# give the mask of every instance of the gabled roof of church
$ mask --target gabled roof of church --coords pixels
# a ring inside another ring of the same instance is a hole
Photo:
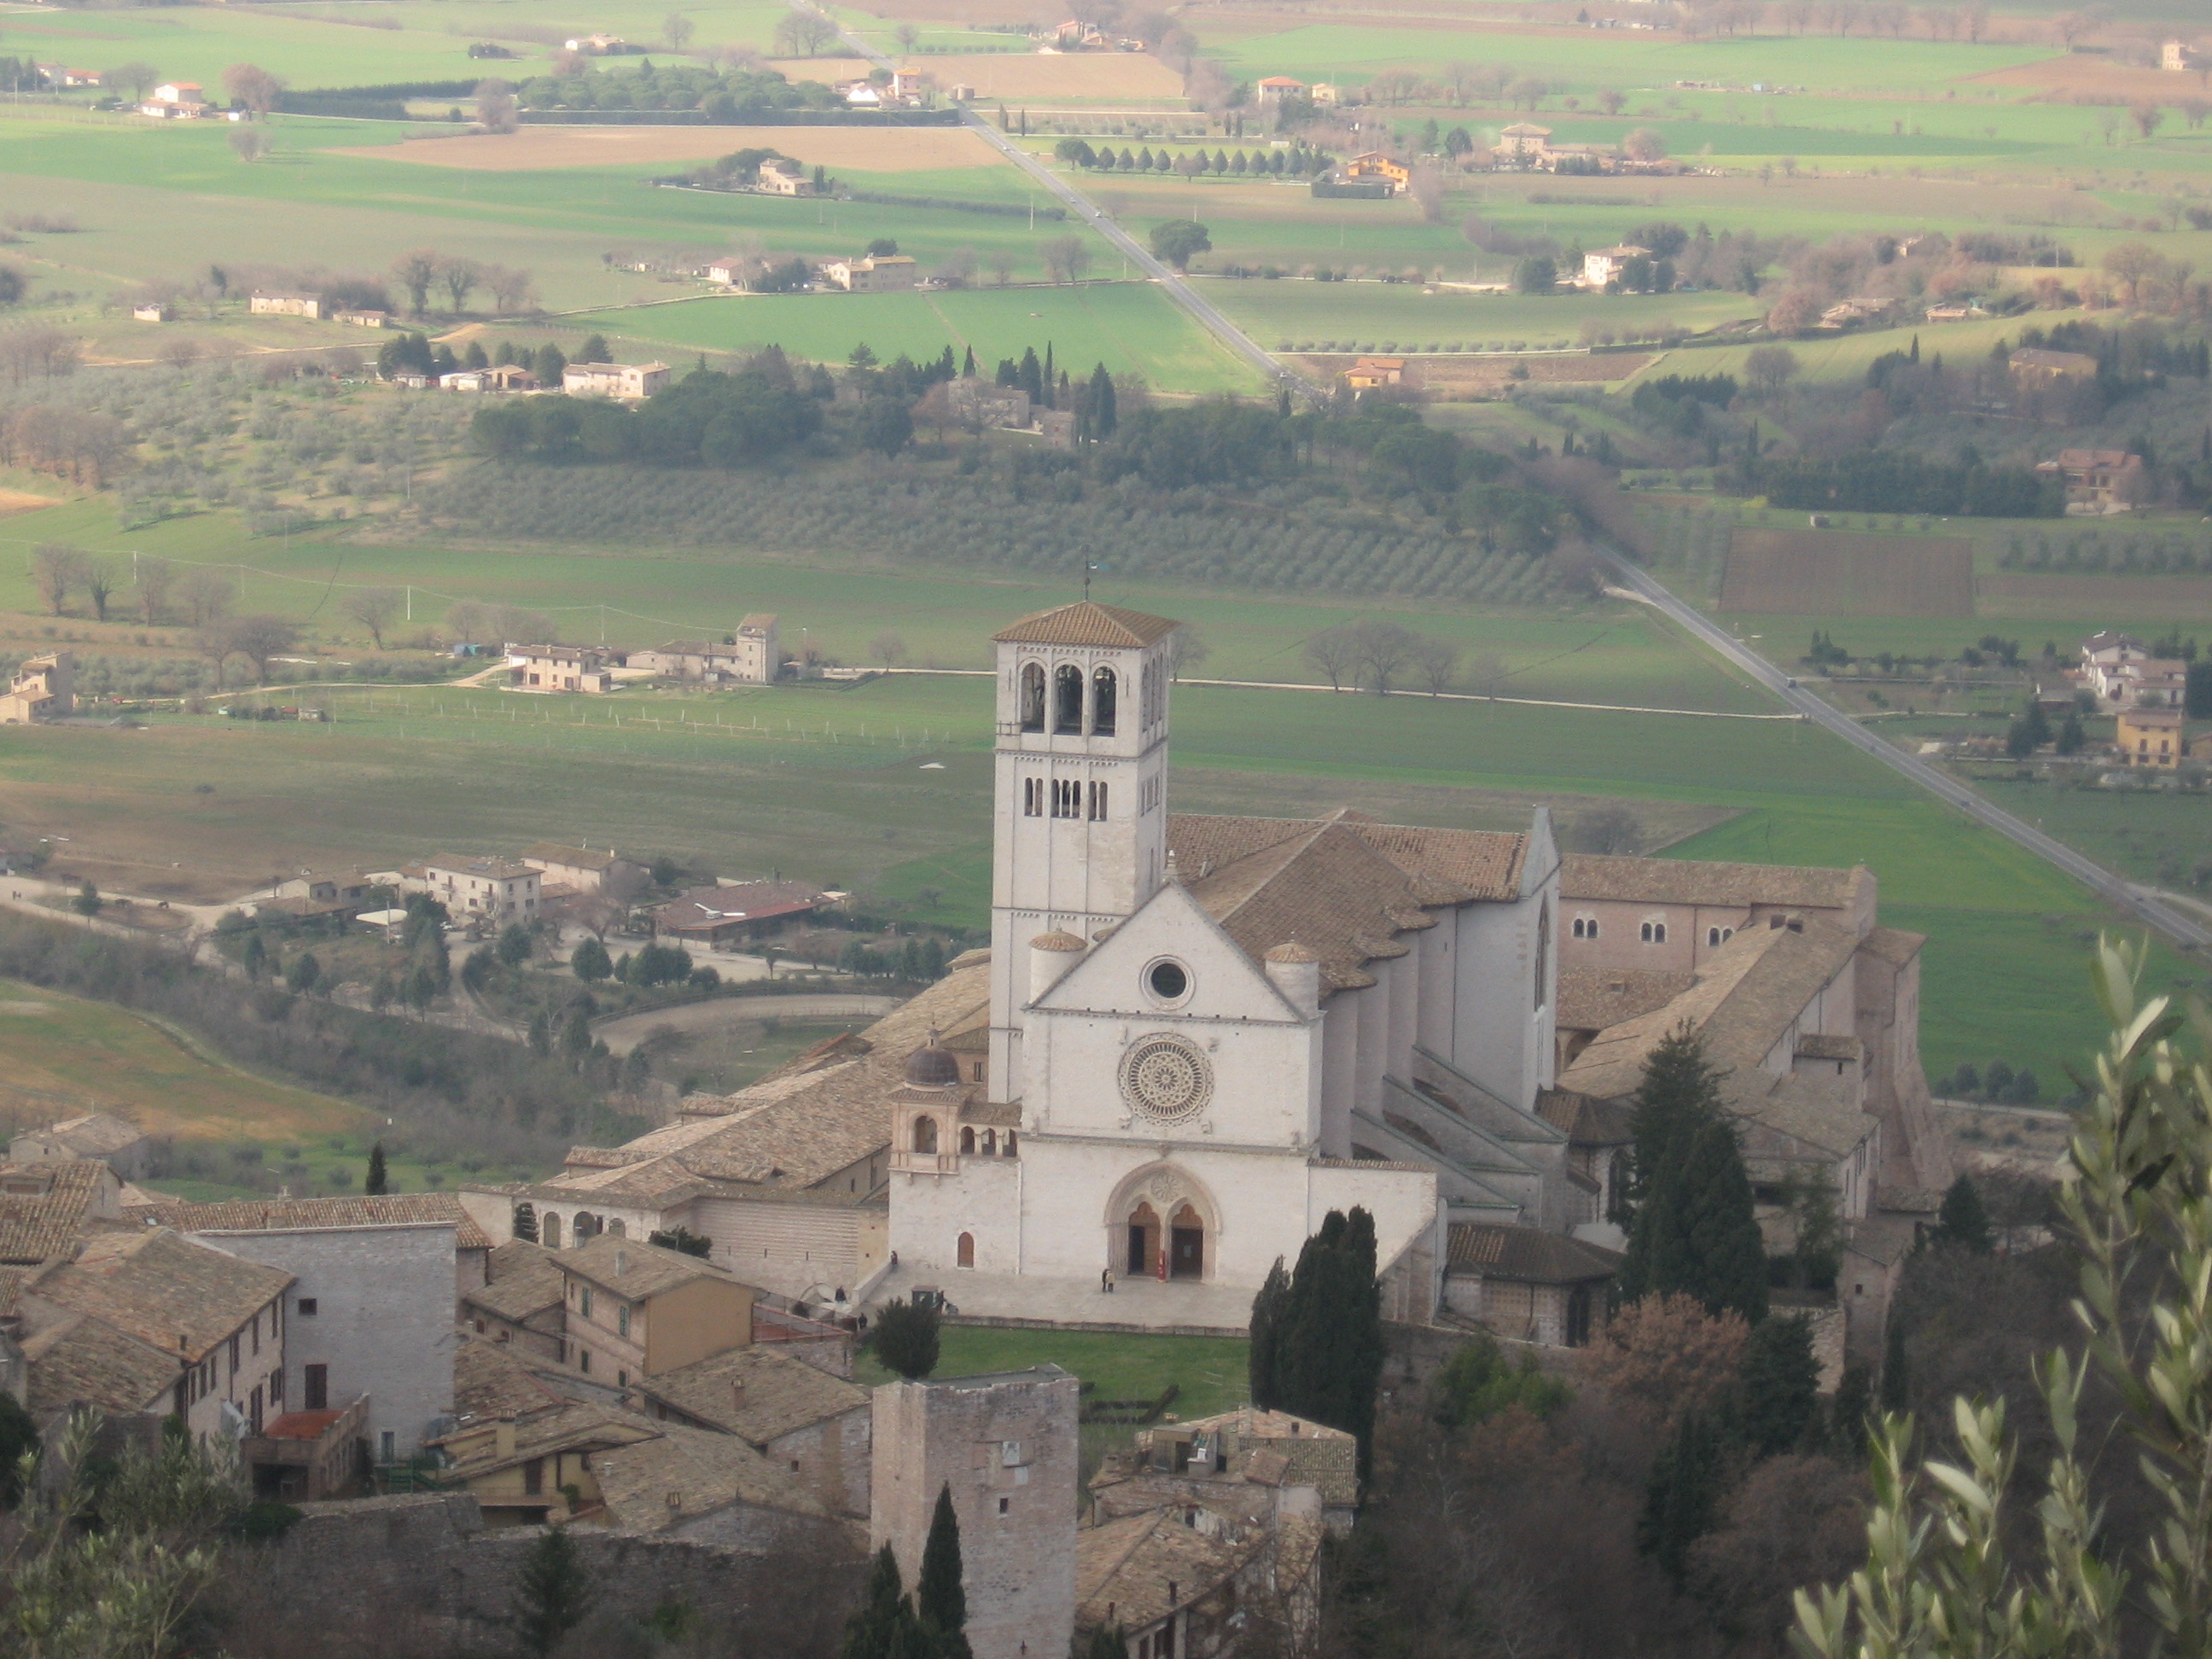
[[[994,635],[994,641],[1080,647],[1138,647],[1150,645],[1180,625],[1174,620],[1086,600],[1025,616]]]
[[[1180,876],[1205,911],[1255,960],[1292,940],[1320,957],[1324,986],[1346,990],[1373,983],[1366,963],[1406,954],[1397,934],[1436,925],[1429,908],[1518,897],[1526,836],[1386,825],[1347,809],[1317,820],[1170,815],[1168,836]]]

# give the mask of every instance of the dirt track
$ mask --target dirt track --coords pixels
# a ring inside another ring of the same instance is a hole
[[[992,165],[998,160],[981,137],[957,128],[878,129],[700,125],[689,126],[528,127],[511,135],[422,139],[392,145],[343,149],[331,153],[459,168],[504,172],[707,161],[749,147],[776,149],[808,165],[884,173]]]

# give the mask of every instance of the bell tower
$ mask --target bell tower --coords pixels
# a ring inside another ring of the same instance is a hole
[[[990,1097],[1002,1102],[1022,1098],[1021,1010],[1029,1000],[1029,946],[1033,938],[1057,929],[1085,942],[1135,910],[1157,890],[1164,875],[1170,641],[1176,623],[1086,600],[1023,618],[997,635]]]

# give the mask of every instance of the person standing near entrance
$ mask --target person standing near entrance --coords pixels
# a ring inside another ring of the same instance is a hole
[[[1107,1294],[1114,1294],[1115,1290],[1115,1280],[1114,1272],[1109,1264],[1102,1270],[1101,1280],[1102,1292]]]

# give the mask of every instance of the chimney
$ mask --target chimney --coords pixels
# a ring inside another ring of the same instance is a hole
[[[1030,1001],[1038,1001],[1064,975],[1087,948],[1078,936],[1056,929],[1036,937],[1030,943]]]
[[[515,1452],[515,1425],[512,1419],[502,1419],[495,1422],[494,1444],[495,1456],[503,1459],[512,1457]]]
[[[732,1408],[739,1410],[744,1409],[746,1401],[746,1388],[743,1380],[732,1379],[731,1386]]]
[[[627,1251],[618,1249],[615,1253],[616,1271],[618,1277],[627,1276]]]
[[[1270,980],[1285,999],[1304,1016],[1310,1019],[1319,1014],[1321,994],[1321,962],[1317,955],[1294,939],[1279,945],[1264,954],[1264,968]]]

